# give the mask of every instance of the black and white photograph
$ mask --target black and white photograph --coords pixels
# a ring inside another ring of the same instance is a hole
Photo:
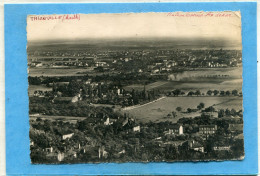
[[[241,15],[239,11],[202,12],[172,12],[77,14],[28,15],[27,20],[27,49],[28,71],[28,87],[30,136],[30,158],[32,164],[66,164],[87,163],[168,162],[243,160],[245,156],[243,129],[242,56]]]

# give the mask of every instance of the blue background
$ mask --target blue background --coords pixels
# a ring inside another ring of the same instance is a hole
[[[94,4],[15,4],[5,5],[4,9],[5,13],[5,76],[6,108],[6,169],[8,175],[15,174],[61,174],[66,175],[70,174],[74,175],[83,174],[88,175],[117,174],[151,174],[155,175],[162,174],[184,174],[195,175],[218,174],[255,174],[258,172],[257,149],[257,69],[256,24],[256,2],[226,2],[224,3],[142,3],[138,4],[134,3]],[[241,161],[207,162],[199,162],[195,163],[189,162],[161,163],[154,163],[144,164],[140,163],[108,164],[86,164],[64,165],[30,165],[29,134],[28,95],[27,90],[28,86],[27,77],[26,32],[26,16],[32,14],[64,14],[87,13],[115,13],[138,12],[162,12],[185,11],[203,11],[222,11],[226,10],[241,11],[242,17],[243,68],[244,122],[245,150],[245,159]]]

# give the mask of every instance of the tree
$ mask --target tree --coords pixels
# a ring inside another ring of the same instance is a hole
[[[212,95],[212,91],[210,90],[208,90],[207,93],[207,95],[211,96]]]
[[[202,95],[201,94],[200,90],[196,90],[195,95],[200,96],[198,95]]]
[[[205,104],[201,102],[197,107],[199,109],[203,109],[205,106]]]
[[[233,90],[232,93],[232,95],[237,96],[238,95],[238,91],[237,90]]]
[[[98,97],[101,98],[102,96],[102,90],[101,83],[98,83]]]
[[[225,115],[229,116],[230,114],[230,110],[227,108],[225,111]]]
[[[41,118],[37,117],[36,120],[36,122],[41,122],[43,120]]]
[[[179,112],[183,109],[181,107],[177,107],[176,110],[177,111]]]
[[[215,110],[216,109],[212,106],[211,106],[207,108],[206,107],[205,112],[214,112]]]
[[[79,121],[77,125],[79,130],[82,131],[87,130],[89,126],[87,120],[82,120],[84,121]]]
[[[177,96],[181,94],[181,90],[177,89],[176,89],[172,92],[174,96]]]
[[[224,117],[225,113],[224,109],[220,109],[218,112],[218,116],[219,118]]]
[[[201,110],[202,108],[199,104],[197,107],[198,110]]]
[[[187,108],[187,112],[190,113],[192,112],[192,109],[191,108]]]
[[[194,94],[193,90],[192,92],[191,90],[188,94],[188,96],[193,96]]]
[[[172,114],[173,118],[175,118],[177,116],[175,111],[173,111]]]
[[[220,91],[220,95],[223,96],[225,95],[225,91]]]
[[[37,135],[35,139],[32,140],[39,146],[39,147],[43,149],[47,147],[49,147],[49,142],[47,138],[48,137],[44,135],[46,134],[41,134]]]
[[[72,80],[74,81],[69,82],[67,89],[69,97],[70,96],[74,96],[79,93],[81,85],[79,82]]]
[[[51,131],[52,127],[52,125],[51,121],[47,120],[45,120],[43,126],[45,132],[47,132]]]
[[[230,115],[235,116],[237,114],[236,110],[232,108],[230,112]]]
[[[171,118],[172,116],[172,114],[170,112],[167,116],[167,118]]]
[[[229,96],[230,95],[230,91],[226,91],[226,95]]]
[[[185,95],[185,92],[182,91],[181,94],[182,96]]]
[[[219,94],[219,91],[218,90],[214,90],[213,92],[215,96]]]

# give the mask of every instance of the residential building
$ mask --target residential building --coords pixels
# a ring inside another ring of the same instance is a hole
[[[229,146],[214,146],[213,149],[215,151],[226,151],[230,150],[231,147]]]
[[[200,125],[199,128],[199,132],[200,134],[204,134],[208,135],[213,134],[217,131],[217,125]]]
[[[139,125],[135,127],[133,127],[133,131],[136,132],[140,132],[140,126]]]
[[[63,140],[71,138],[74,134],[75,133],[68,133],[70,134],[66,134],[62,135],[62,138]]]
[[[182,135],[183,133],[183,126],[181,125],[176,125],[170,129],[169,130],[164,132],[166,134],[164,135],[169,135],[173,134]]]
[[[58,153],[57,157],[58,161],[63,161],[64,159],[64,153]]]
[[[200,152],[204,153],[204,146],[198,142],[193,140],[191,141],[189,141],[189,149]]]

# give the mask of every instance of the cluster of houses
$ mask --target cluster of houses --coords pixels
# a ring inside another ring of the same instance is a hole
[[[82,144],[79,140],[79,142],[73,144],[73,146],[68,147],[64,147],[64,151],[60,152],[56,147],[50,146],[41,150],[46,153],[46,157],[52,158],[56,161],[61,162],[67,159],[74,159],[78,157],[78,154],[82,154],[91,153],[92,156],[97,159],[103,159],[108,157],[109,153],[106,149],[104,145],[90,144]],[[152,142],[157,143],[159,147],[165,147],[168,145],[174,146],[178,150],[192,150],[196,152],[205,153],[205,144],[192,138],[183,140],[162,140],[163,136],[161,136],[154,139]],[[126,117],[121,123],[122,128],[128,129],[126,134],[131,131],[135,133],[140,133],[146,126],[143,127],[136,123],[134,119]],[[217,125],[199,125],[199,130],[197,134],[202,137],[203,140],[207,140],[208,137],[215,134],[218,129]],[[181,136],[185,134],[184,128],[182,124],[176,123],[163,132],[164,136]],[[235,134],[234,136],[242,132],[243,128],[243,124],[230,124],[228,128],[231,132]],[[119,118],[112,118],[105,116],[102,121],[105,126],[109,126],[119,121]],[[232,146],[228,145],[214,145],[212,148],[213,151],[230,151]],[[69,141],[74,135],[73,131],[70,133],[65,133],[60,136],[61,141]],[[127,152],[125,148],[123,148],[116,153],[111,154],[113,155],[118,156],[124,155]],[[31,139],[30,146],[34,146],[36,144]],[[38,133],[42,133],[41,131],[34,129]]]
[[[87,67],[93,70],[94,70],[95,67],[109,67],[109,64],[107,62],[103,61],[85,61],[73,60],[73,62],[70,58],[69,61],[65,61],[53,62],[50,63],[46,62],[45,63],[38,61],[29,63],[28,66],[33,67],[49,67],[53,68],[66,67],[72,66],[77,67]]]
[[[144,67],[139,70],[141,73],[145,69],[154,74],[163,72],[167,72],[171,71],[174,67],[198,67],[217,68],[234,67],[241,66],[242,62],[242,59],[238,53],[229,53],[227,50],[225,55],[222,51],[217,51],[221,53],[220,56],[213,56],[208,52],[204,51],[203,53],[198,54],[191,51],[138,51],[140,52],[132,51],[125,51],[123,52],[119,51],[115,52],[107,51],[101,51],[97,53],[90,53],[86,52],[80,53],[80,51],[76,51],[79,53],[53,53],[46,55],[46,53],[41,56],[32,56],[33,59],[29,59],[29,66],[34,67],[41,67],[45,66],[52,67],[66,67],[70,66],[85,67],[92,68],[92,70],[96,67],[101,67],[114,69],[115,67],[128,62],[135,59],[143,60],[144,59],[151,59],[151,64],[146,66],[147,68]],[[116,57],[118,59],[112,59]],[[46,61],[52,61],[50,62],[44,62]],[[50,56],[53,55],[53,57]],[[222,61],[225,60],[225,62]]]
[[[177,67],[194,67],[199,68],[197,67],[210,68],[219,68],[234,67],[241,66],[241,58],[238,59],[238,62],[236,58],[231,58],[229,62],[225,63],[219,62],[218,59],[218,57],[214,57],[217,58],[217,59],[208,59],[206,56],[205,59],[201,61],[202,60],[198,61],[195,59],[197,58],[183,59],[177,61],[169,59],[165,59],[160,62],[153,63],[152,65],[148,65],[148,71],[154,74],[165,72],[169,72],[176,68]]]

